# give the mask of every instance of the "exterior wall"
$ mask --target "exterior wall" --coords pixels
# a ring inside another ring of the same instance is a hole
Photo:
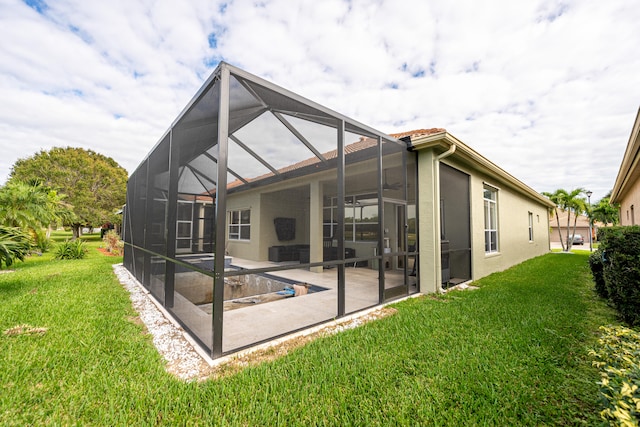
[[[636,180],[630,188],[627,193],[620,201],[620,222],[623,226],[640,224],[640,180]],[[632,205],[633,207],[633,216],[632,213]]]
[[[305,243],[305,236],[309,236],[309,225],[308,221],[309,201],[303,200],[293,208],[288,197],[283,193],[274,192],[265,194],[257,190],[230,196],[227,200],[227,211],[242,209],[251,209],[251,236],[250,241],[242,241],[228,240],[226,251],[228,255],[258,261],[268,261],[268,247],[276,245],[287,245]],[[295,240],[284,242],[278,241],[273,220],[284,216],[296,219],[296,236]],[[288,206],[284,215],[283,206]]]
[[[546,253],[550,251],[549,232],[548,208],[536,201],[522,195],[491,177],[471,171],[472,257],[472,269],[473,279],[477,280],[494,272],[501,271],[526,260]],[[485,183],[494,187],[498,188],[498,253],[485,254],[484,241],[484,210],[483,189]],[[533,241],[529,241],[529,212],[533,213]]]
[[[501,271],[526,260],[546,253],[550,251],[548,208],[547,206],[510,188],[504,183],[471,167],[468,163],[459,162],[454,155],[441,160],[441,162],[470,175],[471,235],[472,260],[471,261],[472,279],[477,280],[494,272]],[[439,198],[434,182],[438,179],[435,161],[436,155],[432,149],[418,151],[419,199],[418,209],[419,215],[420,286],[423,293],[436,292],[440,290],[441,270],[439,243],[440,239],[439,235],[440,225],[435,215],[436,209],[435,201]],[[498,189],[498,230],[499,252],[485,255],[484,226],[484,208],[483,189],[485,183]],[[533,241],[529,241],[529,212],[533,213]]]
[[[251,209],[251,232],[250,241],[229,240],[227,235],[227,244],[226,253],[230,256],[257,260],[260,259],[260,247],[257,243],[261,242],[262,226],[260,220],[262,217],[261,213],[260,194],[257,192],[248,192],[235,196],[227,198],[227,211],[243,209]],[[228,235],[228,229],[223,231]],[[266,253],[263,258],[266,259]]]
[[[309,201],[304,199],[292,206],[288,197],[284,196],[284,192],[276,194],[261,194],[261,213],[260,218],[261,222],[260,235],[260,260],[268,260],[268,247],[276,245],[290,245],[304,243],[308,243],[307,238],[309,234],[308,214],[309,210]],[[295,240],[282,242],[278,240],[274,224],[274,219],[283,216],[296,219]],[[283,215],[283,206],[287,206],[286,215]]]

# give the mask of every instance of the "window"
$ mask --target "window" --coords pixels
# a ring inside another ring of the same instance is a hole
[[[176,238],[176,250],[180,252],[187,252],[190,250],[192,243],[193,221],[193,209],[194,205],[192,201],[186,200],[178,200],[177,209]]]
[[[350,242],[373,242],[377,241],[379,236],[378,207],[378,200],[376,194],[365,194],[354,196],[346,196],[345,201],[344,240]],[[335,236],[335,229],[337,226],[337,198],[325,199],[323,222],[323,236],[326,238],[331,238]]]
[[[250,212],[249,208],[244,210],[237,210],[229,211],[228,230],[229,230],[228,235],[229,240],[239,240],[250,241]]]
[[[528,220],[529,224],[528,228],[529,232],[529,241],[532,242],[533,242],[533,214],[534,213],[530,212],[528,214]]]
[[[484,213],[485,235],[485,253],[491,253],[498,252],[498,227],[497,220],[498,222],[497,211],[497,189],[484,185]]]

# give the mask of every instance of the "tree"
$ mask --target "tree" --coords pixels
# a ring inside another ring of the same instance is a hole
[[[70,207],[63,202],[64,196],[59,195],[56,191],[43,185],[37,180],[28,183],[11,179],[4,187],[0,188],[0,225],[19,228],[35,232],[39,229],[45,228],[70,214]]]
[[[587,209],[587,204],[584,198],[578,197],[586,191],[582,188],[578,188],[568,193],[567,196],[566,203],[568,212],[567,221],[567,251],[571,251],[570,250],[573,244],[573,236],[575,236],[577,221],[578,216],[584,213]],[[571,213],[573,210],[574,216],[573,232],[569,235],[569,228]]]
[[[562,248],[562,250],[568,252],[571,248],[573,241],[572,237],[575,233],[578,215],[582,214],[586,209],[586,203],[584,199],[579,197],[585,190],[581,188],[577,188],[569,192],[563,189],[557,189],[554,193],[544,192],[542,193],[557,205],[554,209],[558,226],[558,231]],[[562,234],[560,224],[558,211],[567,212],[567,228],[566,245],[565,245]],[[573,234],[569,233],[570,228],[571,212],[574,211],[574,221]]]
[[[592,209],[591,221],[598,221],[602,223],[606,226],[610,223],[613,225],[617,225],[619,222],[619,206],[615,206],[610,204],[610,198],[611,192],[604,196]]]
[[[12,265],[15,259],[23,261],[25,256],[27,256],[31,248],[30,241],[30,236],[19,228],[0,226],[0,270],[3,263],[8,267]]]
[[[0,188],[0,225],[18,228],[28,233],[32,238],[34,246],[40,250],[45,251],[50,246],[48,241],[52,225],[61,223],[63,219],[71,217],[70,206],[63,201],[65,195],[60,195],[54,190],[43,185],[37,180],[27,183],[11,179],[4,187]]]
[[[566,200],[568,193],[563,189],[557,189],[554,193],[547,192],[543,192],[543,195],[547,196],[556,206],[552,209],[556,217],[556,221],[558,225],[558,230],[559,238],[563,253],[565,250],[564,242],[560,225],[558,210],[564,211],[566,208]]]
[[[13,166],[9,180],[18,180],[27,181],[34,178],[40,180],[45,185],[66,195],[66,200],[72,207],[73,216],[64,218],[64,224],[73,227],[74,237],[78,237],[82,226],[91,226],[105,223],[110,219],[113,212],[121,207],[125,202],[127,177],[127,171],[112,159],[94,151],[71,147],[63,148],[56,147],[48,151],[43,150],[31,157],[18,160]]]

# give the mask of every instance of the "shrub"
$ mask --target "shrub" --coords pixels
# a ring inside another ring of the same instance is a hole
[[[600,414],[602,418],[612,424],[622,425],[637,426],[640,419],[640,333],[634,330],[620,326],[600,327],[603,332],[602,336],[599,340],[599,346],[597,350],[591,350],[590,353],[596,360],[592,363],[601,370],[600,392],[604,408]]]
[[[608,297],[624,321],[631,325],[640,325],[640,226],[632,226],[630,227],[617,227],[607,232],[604,244],[604,262],[603,275]]]
[[[51,240],[46,236],[46,231],[41,229],[34,232],[34,247],[41,252],[47,252],[51,247]]]
[[[603,298],[608,298],[608,294],[604,277],[604,265],[603,261],[604,253],[602,249],[598,249],[592,253],[589,258],[589,264],[594,278],[595,284],[595,289],[598,295]]]
[[[119,236],[114,230],[110,230],[104,234],[103,239],[105,243],[105,247],[107,251],[115,255],[122,255],[124,246],[124,242],[120,240]]]
[[[55,257],[57,259],[81,259],[85,257],[88,251],[83,240],[79,239],[73,240],[67,240],[58,244],[56,248]]]
[[[3,262],[7,267],[11,266],[16,259],[23,261],[31,249],[31,239],[29,234],[17,228],[0,226],[0,269],[2,268]]]

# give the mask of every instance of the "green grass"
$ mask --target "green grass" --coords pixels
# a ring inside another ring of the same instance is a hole
[[[0,335],[0,425],[52,424],[113,425],[599,425],[598,386],[599,374],[588,355],[588,349],[596,345],[599,325],[615,322],[612,312],[595,296],[585,253],[570,255],[548,254],[477,282],[482,289],[408,300],[395,305],[395,315],[313,342],[277,360],[250,367],[232,376],[198,383],[184,383],[164,372],[164,363],[141,326],[132,321],[133,312],[126,292],[113,276],[111,264],[122,259],[103,256],[92,248],[85,260],[56,261],[48,254],[17,264],[15,273],[0,275],[0,331],[22,324],[49,328],[45,334],[13,336]],[[90,247],[95,248],[100,240],[88,237]]]

